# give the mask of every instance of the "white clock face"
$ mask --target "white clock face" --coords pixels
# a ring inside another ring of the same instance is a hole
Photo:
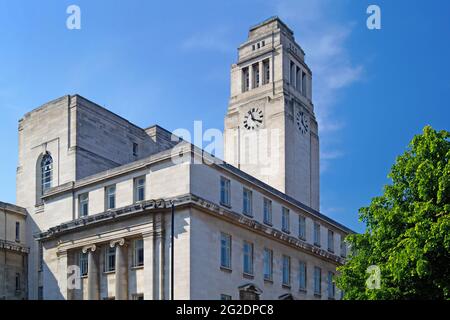
[[[263,121],[263,112],[258,108],[251,108],[247,113],[244,118],[244,127],[248,130],[253,130],[258,128],[262,125]]]
[[[302,134],[306,134],[308,132],[309,128],[309,121],[308,117],[306,113],[302,111],[297,111],[296,117],[296,121],[298,128]]]

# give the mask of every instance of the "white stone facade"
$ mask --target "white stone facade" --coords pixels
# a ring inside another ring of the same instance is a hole
[[[242,66],[234,66],[232,72],[232,96],[225,122],[227,133],[243,120],[249,104],[259,99],[266,102],[258,106],[267,114],[264,126],[282,131],[277,163],[281,171],[277,176],[265,177],[258,166],[249,167],[232,161],[228,164],[216,159],[208,163],[202,162],[203,152],[190,144],[173,139],[170,133],[158,126],[142,129],[79,95],[61,97],[26,114],[19,122],[19,161],[17,173],[17,204],[29,211],[27,241],[31,249],[28,267],[29,299],[171,299],[171,274],[174,275],[174,299],[210,299],[251,297],[265,299],[334,299],[339,297],[328,277],[344,260],[345,250],[341,251],[341,239],[352,231],[318,212],[318,135],[311,101],[310,72],[303,60],[303,53],[299,47],[284,49],[295,42],[289,29],[277,18],[273,18],[251,29],[249,41],[239,48],[239,62],[261,56],[253,52],[266,47],[272,74],[263,85],[241,93]],[[295,92],[286,82],[286,61],[291,56],[305,72],[306,92]],[[297,104],[307,112],[310,125],[307,132],[301,134],[295,122]],[[172,271],[171,211],[174,207],[174,267]],[[264,216],[264,202],[271,202],[271,220]],[[263,256],[264,249],[272,251],[271,268]],[[225,150],[237,154],[230,140],[225,140]],[[230,239],[229,247],[223,248],[222,234]],[[306,266],[305,274],[301,275],[299,265],[302,261]],[[314,224],[319,224],[320,231],[314,239]],[[73,269],[82,272],[73,279]],[[315,268],[320,268],[320,277],[314,275]],[[271,148],[269,144],[261,144],[263,149]],[[304,288],[300,288],[301,278],[305,281]],[[258,66],[263,70],[268,66],[263,63]],[[244,240],[247,250],[244,256]],[[244,211],[244,189],[246,194]]]

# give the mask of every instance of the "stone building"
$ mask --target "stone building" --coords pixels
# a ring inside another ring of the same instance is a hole
[[[28,249],[26,245],[25,235],[27,214],[25,209],[8,203],[0,202],[0,299],[18,300],[27,298],[27,271]]]
[[[17,204],[28,210],[27,241],[31,249],[28,266],[29,298],[34,299],[169,299],[173,293],[175,299],[339,299],[332,280],[337,267],[345,261],[346,249],[343,239],[351,230],[319,212],[319,139],[312,101],[311,72],[305,62],[303,51],[295,41],[293,33],[279,18],[273,17],[250,29],[248,40],[240,46],[238,62],[231,67],[231,97],[225,121],[225,162],[172,135],[158,125],[143,129],[79,95],[64,96],[27,113],[19,122],[19,160],[17,172]],[[253,153],[252,145],[258,145],[257,156]],[[262,136],[262,132],[269,132],[269,141]],[[172,208],[174,213],[174,225],[171,219]],[[267,170],[267,163],[275,165]]]

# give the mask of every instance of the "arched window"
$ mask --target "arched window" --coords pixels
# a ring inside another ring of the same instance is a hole
[[[41,194],[42,194],[52,186],[52,179],[53,161],[51,156],[47,153],[42,157],[41,164]]]

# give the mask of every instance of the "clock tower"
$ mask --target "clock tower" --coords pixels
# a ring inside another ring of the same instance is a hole
[[[305,53],[295,41],[293,32],[277,17],[273,17],[249,29],[248,40],[238,47],[238,62],[231,67],[231,94],[225,122],[224,145],[225,161],[233,165],[314,209],[319,211],[319,149],[318,126],[315,118],[312,100],[312,74],[304,59]]]

